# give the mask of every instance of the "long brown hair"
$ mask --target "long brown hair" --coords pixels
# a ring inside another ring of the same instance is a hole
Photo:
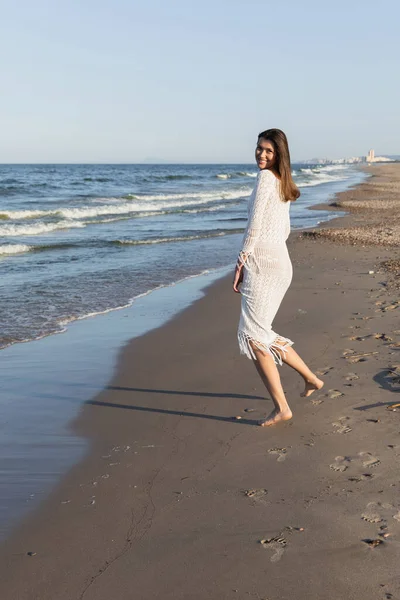
[[[290,155],[287,138],[284,132],[279,129],[267,129],[258,135],[258,140],[261,138],[271,142],[274,148],[276,157],[276,162],[273,168],[277,173],[280,180],[281,194],[283,201],[294,201],[300,196],[300,192],[298,188],[295,184],[292,177],[291,170]]]

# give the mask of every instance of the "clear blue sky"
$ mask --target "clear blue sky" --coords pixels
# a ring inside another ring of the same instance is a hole
[[[0,44],[2,59],[0,162],[140,162],[147,159],[192,162],[251,162],[258,131],[277,126],[288,134],[293,159],[327,156],[336,157],[366,154],[370,147],[383,154],[400,154],[400,74],[399,45],[400,4],[398,0],[275,1],[261,0],[76,0],[5,0],[1,1]]]

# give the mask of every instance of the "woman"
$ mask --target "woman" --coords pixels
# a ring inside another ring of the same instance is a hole
[[[276,407],[268,418],[260,422],[260,426],[267,426],[291,419],[292,415],[283,390],[277,365],[284,362],[297,371],[305,380],[305,388],[301,396],[307,397],[313,392],[322,388],[323,382],[311,371],[292,347],[293,341],[275,333],[272,329],[272,322],[292,279],[292,266],[286,244],[290,231],[290,222],[289,213],[290,203],[300,197],[300,192],[292,180],[289,149],[286,136],[280,129],[269,129],[259,134],[255,155],[256,161],[259,168],[256,185],[249,200],[249,216],[242,247],[235,270],[233,289],[242,296],[241,311],[238,333],[240,352],[254,361],[256,368]]]

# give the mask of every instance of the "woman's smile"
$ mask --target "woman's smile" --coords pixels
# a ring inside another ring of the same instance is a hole
[[[271,168],[275,164],[276,160],[276,155],[274,147],[272,143],[268,140],[259,139],[258,142],[255,153],[255,156],[257,164],[260,169]]]

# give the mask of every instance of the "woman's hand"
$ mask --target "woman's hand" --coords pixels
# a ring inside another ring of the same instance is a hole
[[[233,288],[234,292],[239,293],[240,293],[238,286],[242,283],[243,279],[244,269],[243,264],[237,264],[235,270],[233,282]]]

